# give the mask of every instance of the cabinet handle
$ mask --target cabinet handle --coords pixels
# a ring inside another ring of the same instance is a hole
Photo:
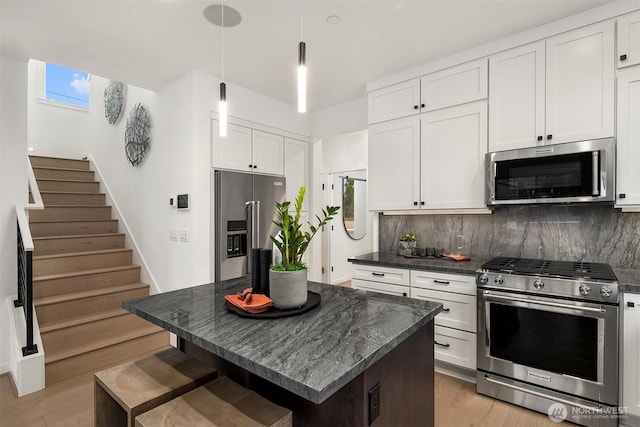
[[[442,347],[447,348],[451,347],[450,346],[450,344],[446,343],[439,343],[439,342],[434,340],[434,344],[435,344]]]
[[[435,283],[449,285],[450,283],[449,281],[434,279],[434,281]]]
[[[551,140],[552,138],[552,134],[548,134],[546,137],[547,140]]]
[[[446,313],[450,312],[450,309],[448,308],[444,308],[443,307],[442,312],[448,312]]]
[[[407,293],[405,292],[403,292],[403,297],[407,297]]]
[[[627,59],[627,55],[626,54],[622,54],[621,56],[620,54],[620,59],[621,61],[625,61]]]
[[[415,200],[413,203],[414,206],[417,206],[418,204],[417,200],[416,202]]]
[[[627,304],[627,306],[631,308],[635,307],[635,303],[631,301],[628,301]]]
[[[421,200],[420,205],[425,205],[425,203],[426,202],[422,201]]]
[[[620,193],[619,196],[620,199],[622,199],[626,198],[626,193]]]
[[[257,165],[253,165],[253,168],[256,169],[257,167]]]
[[[423,103],[421,104],[421,108],[425,108],[426,105]]]
[[[416,110],[420,107],[418,105],[414,105],[414,110]]]
[[[250,169],[251,168],[254,166],[251,164],[248,165]]]
[[[371,274],[374,276],[380,277],[384,277],[385,275],[384,273],[380,273],[372,272]]]
[[[543,135],[542,137],[541,135],[537,137],[538,142],[539,141],[542,141],[543,139]]]

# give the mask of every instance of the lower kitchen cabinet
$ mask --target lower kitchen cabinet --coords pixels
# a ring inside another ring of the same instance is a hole
[[[351,284],[354,289],[363,289],[383,293],[402,296],[409,296],[410,292],[410,271],[408,270],[373,266],[357,264],[352,264],[352,280]]]
[[[476,369],[476,334],[447,327],[438,326],[438,315],[436,318],[436,323],[434,329],[434,359],[445,362],[450,364],[474,370]]]
[[[449,327],[473,333],[476,332],[476,295],[465,295],[448,292],[430,290],[411,287],[411,292],[410,296],[413,298],[427,300],[443,304],[443,310],[436,317],[435,324],[445,327]]]
[[[621,360],[620,379],[622,392],[621,401],[621,406],[626,407],[631,416],[636,417],[634,422],[625,421],[625,425],[636,425],[640,426],[640,294],[629,294],[627,293],[623,295],[622,306],[622,328],[623,328],[621,340]]]

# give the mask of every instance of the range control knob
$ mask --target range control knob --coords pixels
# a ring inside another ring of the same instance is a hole
[[[503,285],[504,281],[503,277],[500,275],[499,275],[494,279],[494,283],[497,285]]]
[[[607,287],[602,287],[600,290],[601,295],[604,297],[610,297],[612,293],[612,292],[611,288]]]
[[[488,275],[485,273],[483,273],[478,279],[481,284],[485,284],[488,283],[489,279]]]
[[[539,279],[534,281],[533,285],[535,289],[540,290],[544,288],[544,283],[540,280]]]
[[[589,286],[585,284],[583,284],[579,286],[579,290],[580,294],[585,296],[589,294],[591,290]]]

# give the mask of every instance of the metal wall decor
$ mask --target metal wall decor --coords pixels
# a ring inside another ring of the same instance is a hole
[[[110,79],[104,91],[104,102],[105,116],[109,124],[115,124],[122,112],[125,102],[125,93],[126,87],[122,82],[111,80]]]
[[[150,117],[145,107],[138,103],[130,113],[127,123],[125,133],[125,152],[128,160],[134,167],[140,164],[144,158],[150,144]]]

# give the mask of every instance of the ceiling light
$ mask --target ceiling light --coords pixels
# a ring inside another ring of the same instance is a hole
[[[297,72],[298,82],[298,112],[302,113],[306,112],[307,79],[306,56],[306,45],[303,39],[303,5],[302,0],[300,1],[301,21],[301,39],[298,50],[298,68]]]

